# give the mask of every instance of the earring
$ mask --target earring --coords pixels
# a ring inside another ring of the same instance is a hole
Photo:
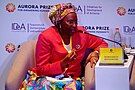
[[[61,30],[61,25],[59,23],[59,27]]]

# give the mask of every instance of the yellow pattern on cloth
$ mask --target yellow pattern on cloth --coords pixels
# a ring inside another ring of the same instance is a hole
[[[70,3],[61,3],[63,4],[58,4],[53,6],[50,10],[49,15],[49,17],[51,21],[54,25],[57,25],[58,22],[64,18],[67,14],[75,12],[75,8],[76,10],[75,6]]]
[[[82,79],[78,78],[77,79],[67,78],[66,79],[64,78],[61,80],[56,79],[56,78],[45,76],[40,77],[35,74],[34,72],[30,71],[28,71],[28,72],[25,79],[22,84],[19,90],[83,90],[84,86],[84,81],[83,83]]]

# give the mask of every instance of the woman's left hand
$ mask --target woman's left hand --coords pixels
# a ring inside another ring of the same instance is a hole
[[[89,61],[90,63],[91,68],[95,66],[99,58],[99,53],[96,51],[92,52],[88,55],[88,56],[86,60],[86,65]]]

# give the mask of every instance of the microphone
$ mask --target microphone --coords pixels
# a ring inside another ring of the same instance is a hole
[[[108,41],[116,43],[122,48],[124,56],[124,59],[128,59],[128,57],[125,53],[125,52],[122,47],[122,43],[120,43],[116,41],[106,38],[92,34],[89,33],[85,31],[79,30],[77,30],[77,32],[90,35],[103,39]]]

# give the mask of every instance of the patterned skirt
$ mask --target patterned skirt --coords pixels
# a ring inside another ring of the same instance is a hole
[[[37,74],[31,71],[28,71],[24,80],[22,83],[22,84],[19,90],[84,90],[84,80],[79,78],[73,79],[71,77],[65,78],[64,79],[63,75],[61,75],[54,77],[43,76],[41,77],[40,75],[40,77],[36,75]]]

